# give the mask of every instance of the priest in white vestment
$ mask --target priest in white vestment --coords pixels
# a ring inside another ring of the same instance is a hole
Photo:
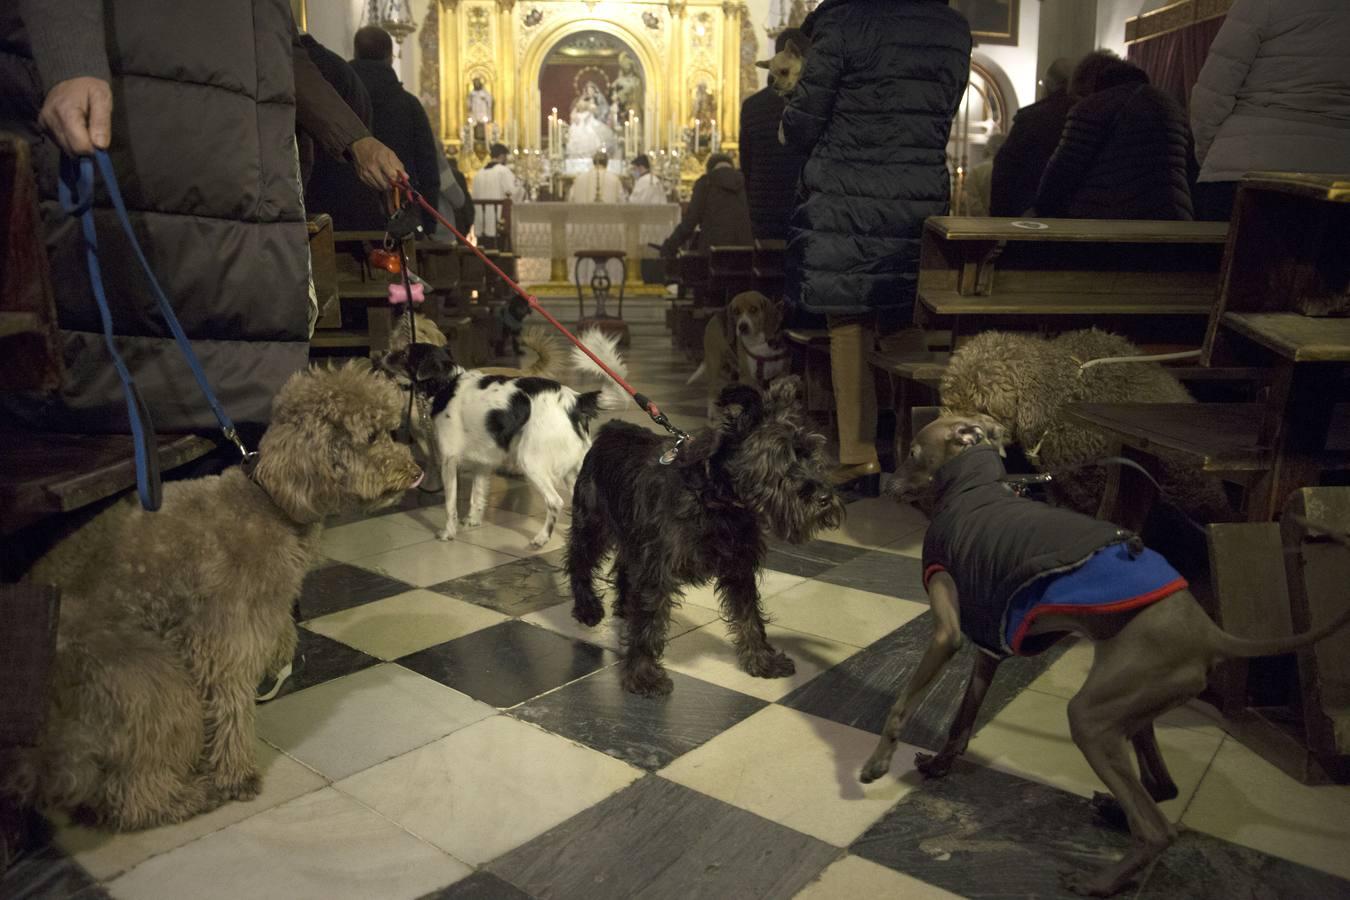
[[[496,248],[500,246],[498,231],[500,211],[500,204],[486,204],[478,201],[501,201],[509,199],[515,201],[523,200],[523,192],[514,174],[507,165],[511,153],[505,145],[498,143],[490,147],[491,162],[473,177],[472,193],[477,207],[477,216],[479,244],[485,248]]]
[[[629,198],[629,203],[650,205],[667,203],[668,199],[663,184],[651,171],[649,157],[645,154],[640,154],[632,160],[632,172],[634,180],[633,190]]]
[[[568,203],[618,203],[624,201],[624,190],[620,176],[608,170],[609,158],[605,151],[599,150],[592,156],[593,168],[577,176],[572,185],[568,197]]]

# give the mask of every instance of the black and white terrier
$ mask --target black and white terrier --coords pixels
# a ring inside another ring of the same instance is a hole
[[[714,580],[744,671],[759,677],[785,677],[795,672],[794,662],[767,642],[757,583],[769,535],[797,544],[842,521],[845,507],[827,481],[822,437],[805,429],[798,378],[784,378],[765,391],[740,383],[726,387],[718,398],[718,421],[686,442],[670,465],[661,464],[661,455],[671,449],[672,440],[628,423],[610,422],[601,429],[575,483],[567,564],[574,600],[573,616],[583,624],[594,627],[605,613],[592,581],[601,559],[613,549],[617,593],[613,612],[626,620],[622,682],[629,692],[650,696],[669,694],[673,684],[660,663],[671,610],[682,587]]]
[[[581,378],[604,380],[602,389],[580,392],[551,378],[497,374],[458,367],[445,349],[413,344],[405,356],[383,359],[378,365],[415,390],[415,419],[430,423],[432,450],[438,463],[445,495],[446,524],[436,537],[449,542],[457,535],[457,479],[460,468],[471,470],[474,476],[465,528],[481,525],[487,502],[492,472],[503,469],[521,474],[542,497],[547,507],[544,525],[529,543],[534,548],[542,547],[551,537],[564,504],[591,445],[591,424],[600,411],[621,408],[628,396],[581,351],[573,349],[573,369]],[[606,365],[622,376],[627,371],[614,339],[594,330],[582,335],[582,340]]]

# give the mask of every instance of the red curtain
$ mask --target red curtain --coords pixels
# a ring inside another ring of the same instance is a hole
[[[1207,56],[1210,47],[1224,20],[1222,15],[1161,35],[1131,44],[1128,49],[1128,59],[1146,71],[1153,85],[1170,94],[1188,110],[1190,93]]]

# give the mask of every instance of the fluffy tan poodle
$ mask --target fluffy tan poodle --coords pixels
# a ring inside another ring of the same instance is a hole
[[[1157,363],[1104,364],[1082,369],[1082,363],[1098,358],[1139,356],[1144,352],[1121,336],[1095,329],[1069,331],[1050,339],[1033,334],[990,331],[975,336],[954,353],[941,383],[941,404],[952,411],[987,415],[1005,427],[1010,442],[1021,446],[1037,469],[1051,472],[1101,458],[1108,450],[1106,438],[1094,431],[1071,424],[1064,415],[1065,406],[1078,402],[1105,403],[1189,403],[1195,400],[1173,374]],[[1202,523],[1232,520],[1233,511],[1219,482],[1183,465],[1164,461],[1163,488],[1184,511]],[[1051,489],[1061,503],[1090,515],[1095,514],[1105,486],[1105,470],[1091,467],[1056,478]]]
[[[291,659],[297,639],[290,612],[306,573],[317,560],[323,519],[330,514],[389,505],[422,477],[408,449],[390,438],[400,419],[399,391],[390,381],[372,372],[350,367],[299,372],[279,392],[252,477],[237,467],[217,476],[166,484],[159,512],[142,511],[134,497],[122,501],[61,542],[28,574],[31,581],[58,585],[63,592],[52,700],[45,735],[38,748],[0,758],[0,790],[24,803],[68,811],[79,822],[123,830],[140,829],[186,819],[233,799],[252,799],[261,785],[254,757],[254,689],[263,676]]]

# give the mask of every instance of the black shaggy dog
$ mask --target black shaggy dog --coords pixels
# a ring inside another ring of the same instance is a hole
[[[715,580],[725,619],[732,628],[741,666],[754,677],[785,677],[796,671],[792,660],[768,644],[757,584],[769,534],[796,544],[842,522],[845,508],[825,477],[824,438],[805,430],[797,378],[780,379],[766,393],[748,385],[728,385],[718,398],[716,424],[687,442],[670,466],[658,461],[673,442],[642,427],[611,421],[600,432],[584,462],[575,485],[567,564],[574,600],[573,616],[588,627],[600,623],[605,612],[593,584],[595,570],[607,552],[615,550],[616,615],[627,620],[621,680],[628,691],[649,696],[669,694],[673,685],[661,664],[670,612],[682,587]]]

